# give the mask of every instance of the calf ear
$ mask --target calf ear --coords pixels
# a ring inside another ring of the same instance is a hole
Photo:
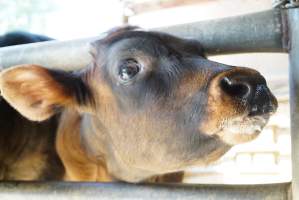
[[[60,108],[64,106],[72,106],[80,104],[84,101],[84,95],[77,93],[84,90],[84,84],[80,77],[73,74],[61,71],[50,70],[36,65],[19,65],[6,70],[3,70],[0,75],[0,90],[3,97],[18,111],[27,118],[34,121],[41,121],[49,118]]]

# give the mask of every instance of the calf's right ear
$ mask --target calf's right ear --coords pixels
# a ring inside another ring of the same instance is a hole
[[[2,71],[0,74],[0,88],[1,94],[6,101],[20,113],[27,118],[34,121],[41,121],[49,118],[60,108],[66,106],[73,106],[77,105],[84,100],[80,91],[85,91],[84,84],[79,76],[72,75],[71,73],[60,71],[47,69],[36,65],[20,65]]]

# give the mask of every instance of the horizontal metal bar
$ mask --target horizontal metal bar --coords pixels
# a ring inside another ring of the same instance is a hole
[[[177,35],[181,37],[198,39],[201,43],[208,54],[222,54],[235,53],[258,52],[287,52],[287,41],[283,34],[286,22],[286,17],[285,10],[274,9],[272,10],[245,15],[215,20],[205,21],[160,28],[158,30]]]
[[[72,70],[84,67],[90,62],[91,58],[89,52],[89,42],[102,38],[100,37],[89,38],[69,41],[55,41],[43,42],[13,46],[6,47],[0,48],[0,69],[9,67],[14,65],[23,64],[38,64],[50,68],[54,68],[66,70]]]
[[[178,36],[197,39],[201,42],[204,48],[208,54],[240,53],[249,52],[283,52],[287,51],[286,39],[284,37],[284,11],[280,10],[271,10],[263,12],[240,16],[216,20],[206,21],[154,29],[152,30],[167,32]],[[19,64],[33,63],[42,65],[51,68],[58,68],[68,70],[80,68],[88,64],[91,58],[88,52],[89,48],[88,43],[103,36],[71,41],[62,41],[64,42],[55,41],[15,46],[11,47],[5,47],[0,49],[0,67],[4,68]]]
[[[7,183],[0,183],[0,199],[28,199],[32,200],[37,199],[41,199],[45,200],[50,199],[112,199],[169,199],[173,200],[178,199],[189,199],[230,200],[234,199],[251,200],[264,200],[268,199],[275,200],[285,200],[289,199],[289,193],[290,183],[286,183],[262,185],[174,185],[148,185],[142,184],[138,185],[125,183],[80,183],[58,182],[43,182],[39,183],[27,182],[11,182]]]

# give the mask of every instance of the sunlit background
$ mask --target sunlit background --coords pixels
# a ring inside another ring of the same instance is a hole
[[[95,36],[113,27],[127,23],[145,28],[150,28],[225,17],[261,11],[272,8],[272,0],[154,0],[75,0],[0,0],[0,34],[14,30],[24,30],[49,36],[59,40],[67,40],[85,37]],[[239,145],[231,149],[222,159],[210,166],[193,168],[188,171],[185,177],[185,182],[192,183],[222,183],[229,184],[260,183],[282,182],[291,180],[290,141],[289,112],[288,85],[288,59],[286,54],[255,53],[251,54],[228,55],[209,57],[213,60],[236,66],[245,66],[255,68],[265,75],[269,85],[279,100],[279,108],[277,113],[272,119],[261,135],[254,141],[244,145]]]

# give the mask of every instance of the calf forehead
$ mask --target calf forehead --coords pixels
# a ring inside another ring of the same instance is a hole
[[[141,53],[145,54],[149,56],[154,56],[154,57],[167,55],[174,52],[171,48],[166,48],[163,44],[151,39],[142,38],[138,37],[139,38],[127,38],[120,41],[116,43],[110,47],[109,52],[113,54],[113,56],[118,55],[122,55],[131,54],[135,55],[139,53]]]
[[[131,42],[127,43],[123,43],[124,46],[128,47],[135,47],[133,48],[139,47],[140,49],[147,50],[149,53],[152,52],[158,53],[158,55],[165,53],[169,54],[170,53],[184,53],[193,54],[199,56],[204,56],[203,50],[200,43],[198,41],[194,40],[179,38],[165,33],[157,32],[135,31],[126,31],[124,32],[114,33],[109,35],[104,39],[103,43],[111,47],[118,43],[128,40]]]
[[[102,41],[105,47],[103,52],[101,49],[97,60],[101,62],[106,61],[103,63],[109,63],[109,68],[118,61],[122,59],[133,58],[139,58],[151,64],[150,68],[156,68],[158,65],[160,69],[169,69],[180,68],[180,70],[186,70],[184,69],[200,72],[200,70],[204,69],[215,72],[230,68],[229,66],[214,62],[206,59],[201,45],[200,41],[180,38],[170,35],[164,33],[156,32],[132,31],[128,31],[117,34],[113,34]]]

